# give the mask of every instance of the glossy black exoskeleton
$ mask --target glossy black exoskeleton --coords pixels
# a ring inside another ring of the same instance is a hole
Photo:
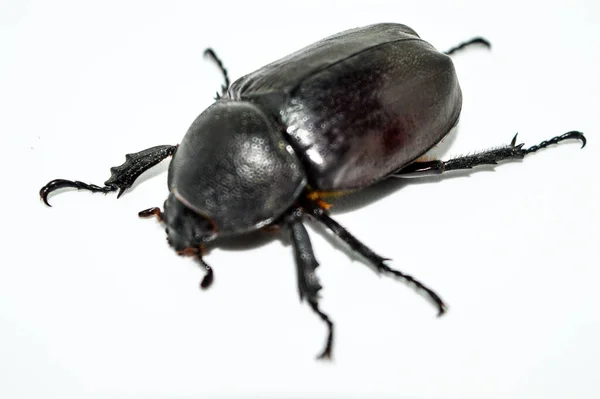
[[[168,177],[169,195],[162,210],[153,208],[140,212],[140,216],[156,216],[166,225],[169,244],[180,253],[196,256],[208,272],[200,285],[206,289],[213,280],[213,271],[202,259],[204,245],[218,237],[242,235],[269,226],[284,226],[291,236],[297,266],[299,294],[328,326],[327,344],[320,357],[330,358],[333,336],[333,323],[319,307],[320,284],[314,272],[318,266],[302,219],[309,214],[363,256],[380,272],[401,278],[411,283],[436,304],[440,316],[447,307],[437,294],[412,277],[387,267],[384,259],[364,245],[330,217],[322,198],[328,194],[362,189],[389,177],[412,177],[495,164],[501,160],[516,159],[566,139],[586,140],[581,132],[572,131],[526,149],[514,139],[509,145],[449,160],[415,161],[440,141],[458,121],[462,103],[462,94],[449,54],[474,42],[490,46],[484,39],[476,38],[444,53],[438,51],[407,26],[392,23],[372,25],[343,32],[320,41],[241,78],[230,85],[227,72],[212,50],[205,51],[219,66],[225,78],[225,84],[215,103],[198,116],[178,146],[164,145],[127,155],[125,164],[111,169],[112,176],[101,186],[62,179],[52,180],[39,192],[46,205],[49,193],[60,188],[69,187],[104,193],[118,191],[118,197],[146,170],[172,154]]]

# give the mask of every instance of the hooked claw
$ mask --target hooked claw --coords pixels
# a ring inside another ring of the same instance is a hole
[[[583,133],[578,131],[571,131],[566,133],[561,136],[559,136],[559,141],[561,141],[567,139],[578,139],[582,141],[582,146],[579,148],[583,148],[587,145],[587,141]]]
[[[584,148],[587,142],[587,141],[583,133],[578,131],[571,131],[564,134],[542,142],[527,149],[522,151],[526,154],[532,153],[549,146],[550,145],[558,144],[560,142],[569,139],[577,139],[582,141],[582,145],[581,148]]]

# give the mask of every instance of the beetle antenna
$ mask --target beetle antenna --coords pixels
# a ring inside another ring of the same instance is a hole
[[[208,56],[214,62],[215,62],[218,67],[222,73],[224,78],[225,84],[221,86],[221,95],[217,94],[217,99],[222,98],[220,97],[225,96],[229,87],[230,83],[227,70],[224,66],[222,62],[216,54],[211,48],[207,48],[204,52],[204,56]]]
[[[138,216],[144,218],[149,217],[156,216],[159,222],[162,222],[163,218],[163,214],[160,208],[156,207],[152,207],[141,211],[138,214]]]
[[[444,52],[444,54],[449,55],[450,55],[458,51],[474,44],[481,44],[485,46],[486,48],[491,49],[491,44],[488,40],[481,37],[476,37],[468,41],[461,43],[458,45]]]

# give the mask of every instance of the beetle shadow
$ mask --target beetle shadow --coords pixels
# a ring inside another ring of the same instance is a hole
[[[128,189],[125,193],[126,195],[127,191],[134,190],[138,185],[142,184],[148,180],[152,179],[157,176],[167,172],[170,164],[170,158],[162,161],[153,167],[141,174],[134,182],[131,188]]]
[[[217,248],[230,251],[246,251],[260,247],[278,239],[284,243],[287,242],[286,237],[287,235],[285,231],[268,231],[261,230],[244,234],[246,235],[227,237],[220,237],[213,241],[207,244],[206,248],[209,253],[212,248]]]

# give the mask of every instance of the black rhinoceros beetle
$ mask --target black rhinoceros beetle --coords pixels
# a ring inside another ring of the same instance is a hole
[[[259,229],[274,226],[286,226],[294,248],[300,295],[328,326],[328,338],[320,358],[330,358],[333,338],[333,322],[320,310],[318,292],[322,288],[315,273],[318,264],[313,253],[310,240],[302,221],[305,215],[312,216],[364,257],[379,271],[409,281],[434,302],[441,316],[447,307],[437,294],[412,277],[387,267],[384,258],[374,253],[329,216],[323,198],[329,194],[359,190],[391,177],[412,177],[495,164],[501,160],[516,159],[566,139],[586,140],[581,132],[572,131],[526,149],[514,139],[509,145],[445,161],[417,161],[421,156],[443,139],[458,121],[462,103],[462,95],[452,61],[448,55],[474,42],[490,46],[483,38],[476,38],[443,53],[419,37],[414,30],[405,25],[386,23],[349,30],[324,39],[243,77],[230,85],[226,69],[211,49],[205,51],[219,66],[225,78],[225,84],[215,103],[197,117],[179,145],[162,145],[126,156],[125,164],[111,169],[111,177],[102,186],[61,179],[51,181],[39,192],[46,205],[48,195],[55,190],[68,187],[106,193],[118,190],[118,198],[145,171],[169,156],[173,156],[168,173],[169,195],[162,210],[153,208],[140,212],[140,216],[156,216],[165,224],[169,243],[179,253],[196,256],[208,271],[201,284],[204,289],[213,281],[213,271],[202,259],[204,245],[218,237],[243,235]]]

